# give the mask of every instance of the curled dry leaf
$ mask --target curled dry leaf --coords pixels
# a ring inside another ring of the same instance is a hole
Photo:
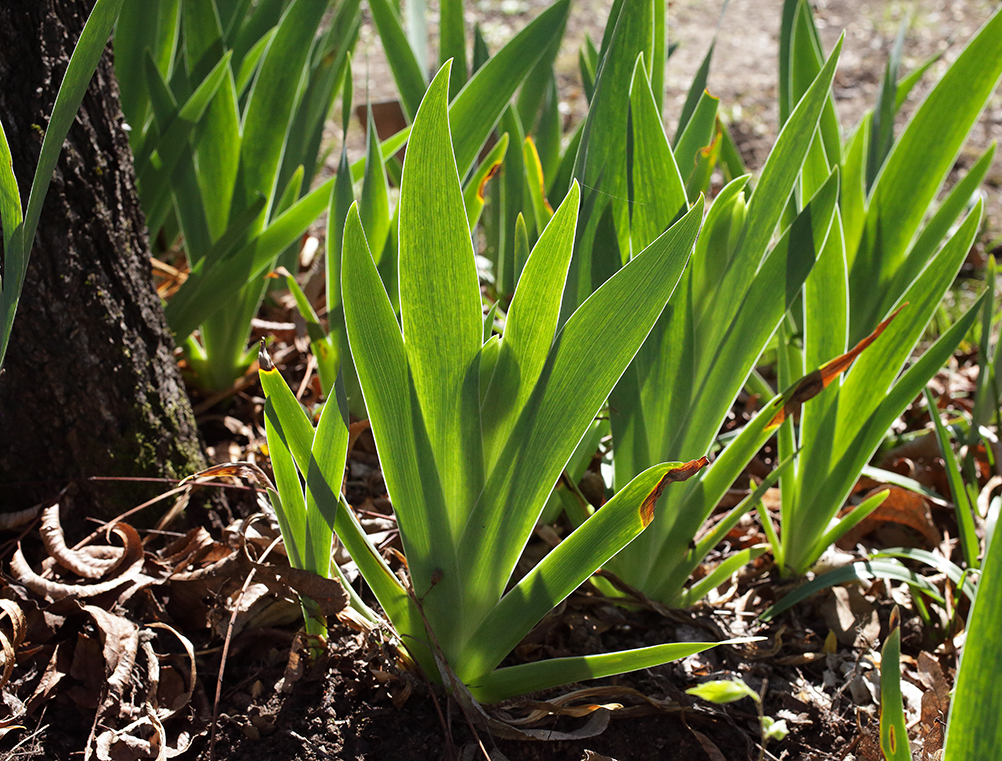
[[[191,735],[186,731],[179,732],[176,746],[170,746],[164,722],[188,706],[195,684],[196,672],[194,648],[188,639],[166,624],[154,623],[147,629],[142,629],[126,619],[94,606],[83,606],[84,611],[92,617],[102,635],[104,664],[106,679],[85,758],[95,757],[100,760],[165,759],[178,755],[190,745]],[[187,668],[161,667],[161,657],[152,646],[157,631],[170,632],[182,645],[187,656]],[[145,672],[136,666],[141,660],[145,661]],[[186,670],[188,675],[183,680],[177,673]],[[124,722],[125,727],[115,727]]]
[[[196,684],[197,672],[194,647],[190,640],[172,627],[164,623],[150,623],[149,628],[155,630],[170,632],[182,645],[187,656],[188,662],[187,674],[184,680],[185,685],[180,692],[172,688],[173,683],[163,678],[157,686],[157,693],[158,715],[161,720],[168,718],[189,705]],[[178,674],[177,670],[172,668],[171,673]]]
[[[220,477],[239,478],[262,488],[275,488],[271,481],[261,468],[252,462],[228,462],[213,466],[183,479],[180,486],[192,481],[199,483],[206,482]]]
[[[30,698],[25,703],[25,714],[29,715],[40,705],[46,701],[67,673],[66,663],[70,660],[70,652],[74,643],[70,641],[62,641],[54,649],[46,667]]]
[[[40,532],[43,543],[50,556],[61,566],[84,578],[97,579],[105,577],[121,560],[125,550],[121,547],[109,547],[93,548],[99,552],[80,551],[71,549],[66,546],[59,515],[60,507],[58,503],[43,509]]]
[[[727,761],[725,757],[716,744],[711,741],[706,735],[686,725],[693,737],[697,740],[710,761]]]
[[[11,561],[11,573],[24,585],[35,593],[52,600],[67,598],[90,598],[116,589],[124,584],[139,579],[144,563],[144,552],[138,532],[131,525],[119,523],[114,526],[113,532],[123,540],[124,548],[121,559],[109,572],[122,571],[118,575],[95,584],[69,584],[46,579],[34,572],[24,557],[19,546],[15,551]]]
[[[612,711],[623,709],[623,704],[615,701],[595,702],[595,698],[621,697],[634,694],[641,695],[631,689],[612,686],[598,687],[575,690],[546,701],[521,701],[506,709],[505,720],[514,726],[530,726],[549,717],[560,716],[583,717],[601,709]],[[521,718],[512,718],[509,714],[512,707],[529,709],[529,713]]]
[[[137,720],[120,730],[106,729],[97,736],[94,743],[94,754],[99,761],[137,761],[149,759],[157,761],[165,761],[169,758],[163,725],[155,715],[149,714]],[[91,754],[87,753],[84,761],[89,761]]]
[[[194,564],[203,559],[216,545],[210,534],[202,526],[189,531],[183,536],[168,545],[158,553],[158,557],[172,568],[178,570]]]

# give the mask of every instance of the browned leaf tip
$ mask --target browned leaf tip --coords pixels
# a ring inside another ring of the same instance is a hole
[[[704,456],[698,459],[684,463],[668,471],[660,480],[657,485],[644,500],[640,509],[642,524],[646,529],[654,517],[656,503],[669,483],[684,481],[692,476],[708,464],[708,458]]]
[[[871,334],[863,339],[849,352],[824,364],[820,369],[822,388],[826,387],[836,377],[847,369],[857,357],[878,338],[902,309],[907,306],[907,302],[897,308],[894,312],[881,322]]]
[[[275,367],[267,351],[265,343],[265,339],[262,338],[260,343],[259,354],[259,365],[261,370],[265,372],[271,371]]]
[[[540,195],[547,212],[552,215],[554,211],[546,196],[545,180],[541,163],[534,141],[531,136],[525,138],[525,147],[529,149],[529,159],[533,161],[536,172],[539,179],[539,185]]]
[[[484,191],[487,183],[496,175],[500,168],[501,164],[501,160],[498,160],[491,165],[478,187],[477,194],[477,198],[479,202],[484,203],[485,201]]]
[[[766,430],[777,427],[802,404],[824,390],[832,381],[849,368],[854,361],[885,329],[907,303],[907,301],[880,323],[872,333],[863,339],[850,351],[824,364],[818,369],[803,377],[788,395],[787,400],[769,423]]]

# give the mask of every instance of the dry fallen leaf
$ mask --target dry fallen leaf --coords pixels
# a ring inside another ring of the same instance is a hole
[[[58,503],[45,508],[42,514],[40,532],[44,546],[53,560],[64,568],[71,571],[84,578],[91,579],[99,579],[110,573],[122,560],[126,548],[109,546],[86,547],[76,550],[67,548],[59,517],[60,507]]]
[[[128,524],[118,523],[110,530],[123,541],[123,546],[120,558],[107,569],[108,578],[93,584],[66,583],[45,578],[35,572],[26,561],[19,545],[11,560],[11,573],[25,586],[37,594],[49,600],[57,600],[65,598],[91,598],[119,588],[127,583],[139,581],[145,561],[142,543],[137,530]]]
[[[938,546],[942,538],[931,514],[929,503],[923,496],[909,490],[889,485],[881,485],[863,496],[863,500],[880,491],[887,489],[889,493],[881,505],[843,537],[838,544],[843,548],[853,547],[859,540],[885,523],[894,523],[906,526],[916,531],[923,537],[930,548]]]
[[[939,661],[928,653],[924,651],[919,654],[917,678],[924,690],[921,700],[921,714],[917,732],[921,747],[919,759],[925,761],[936,758],[943,747],[945,736],[945,724],[949,706],[950,689]]]
[[[880,623],[876,608],[853,586],[837,586],[828,591],[829,602],[823,606],[823,615],[829,628],[843,645],[866,648],[872,647],[879,637]]]

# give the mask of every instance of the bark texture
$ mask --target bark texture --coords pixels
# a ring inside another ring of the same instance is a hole
[[[93,515],[111,517],[166,489],[165,485],[133,482],[87,482],[85,477],[179,477],[204,465],[197,429],[173,354],[174,344],[152,283],[145,223],[136,192],[132,158],[123,124],[109,44],[67,138],[44,205],[0,383],[0,511],[24,508],[55,494],[71,479],[79,489],[75,504]],[[95,0],[4,0],[0,5],[0,115],[9,141],[24,206],[26,202],[47,122],[71,52]]]

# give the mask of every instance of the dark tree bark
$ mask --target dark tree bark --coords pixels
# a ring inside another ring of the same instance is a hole
[[[109,45],[66,140],[44,205],[0,383],[0,511],[16,510],[53,495],[71,479],[79,485],[76,508],[108,518],[164,490],[161,484],[87,482],[79,479],[92,476],[179,477],[205,466],[194,418],[173,355],[174,345],[151,279],[146,224],[136,195],[132,156],[124,129]],[[95,0],[4,0],[0,5],[0,116],[10,144],[15,171],[25,207],[47,120],[71,53]]]

